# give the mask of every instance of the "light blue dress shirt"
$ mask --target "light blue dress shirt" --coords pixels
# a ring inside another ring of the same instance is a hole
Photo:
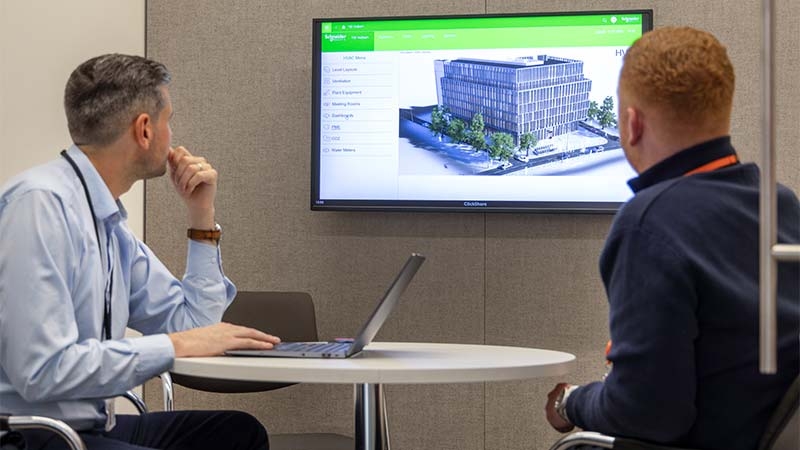
[[[135,237],[126,224],[127,215],[121,203],[114,199],[97,171],[79,147],[72,146],[68,151],[85,178],[96,214],[100,238],[100,253],[91,215],[81,182],[64,157],[25,172],[10,180],[0,192],[0,413],[44,415],[60,419],[78,429],[102,429],[106,423],[105,399],[122,393],[171,368],[174,360],[174,350],[167,333],[218,323],[236,292],[234,285],[223,275],[219,248],[190,240],[185,274],[182,280],[177,280],[146,245]],[[113,275],[111,340],[102,340],[105,294],[110,269]],[[124,338],[126,326],[140,331],[145,337]],[[112,266],[107,265],[110,253]]]

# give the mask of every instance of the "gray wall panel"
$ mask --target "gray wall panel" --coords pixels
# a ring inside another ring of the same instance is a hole
[[[777,116],[775,120],[778,155],[777,179],[791,187],[796,192],[800,191],[800,144],[800,110],[797,106],[800,102],[800,78],[797,73],[800,68],[800,11],[800,2],[787,0],[780,0],[776,2],[776,52],[775,57],[776,69],[776,102]],[[756,133],[759,129],[755,122],[751,127]]]
[[[274,2],[242,2],[231,8],[212,2],[150,2],[148,14],[148,55],[167,64],[175,76],[170,90],[175,104],[174,141],[205,155],[221,172],[217,215],[224,228],[223,251],[226,272],[241,289],[305,290],[315,297],[320,335],[325,338],[354,334],[411,251],[421,252],[429,258],[377,339],[406,341],[483,342],[484,215],[442,214],[310,213],[309,208],[310,26],[312,17],[469,12],[483,12],[484,3],[372,2],[288,2],[279,10]],[[387,394],[397,448],[483,448],[483,384],[476,385],[389,387]],[[178,407],[243,409],[257,415],[273,432],[330,431],[352,433],[352,388],[348,386],[303,386],[262,394],[228,397],[179,389],[177,393]],[[185,219],[166,180],[154,180],[147,185],[147,241],[176,274],[183,270],[186,245],[180,234]],[[150,400],[158,403],[158,389],[151,385],[147,392]],[[467,434],[459,430],[462,424],[475,424]]]
[[[597,259],[612,218],[606,215],[510,215],[506,216],[489,216],[487,220],[486,343],[557,349],[575,354],[579,363],[575,371],[563,380],[541,380],[487,385],[486,418],[487,427],[486,450],[543,448],[554,441],[557,434],[549,427],[542,412],[547,393],[558,381],[567,381],[578,384],[597,379],[603,372],[602,353],[608,339],[607,322],[607,305],[602,284],[597,273]]]
[[[327,213],[309,211],[311,42],[310,33],[312,17],[456,14],[626,8],[654,8],[656,26],[684,24],[704,28],[716,34],[728,47],[737,75],[732,136],[743,160],[760,161],[760,0],[726,1],[565,1],[557,0],[341,1],[327,0],[214,2],[149,0],[148,5],[148,55],[167,64],[173,72],[174,142],[206,156],[222,173],[216,214],[224,228],[223,251],[226,272],[242,290],[304,290],[314,295],[322,338],[354,333],[411,250],[430,257],[379,336],[380,340],[461,342],[553,348],[575,353],[579,362],[567,381],[582,383],[599,378],[603,372],[603,348],[608,337],[606,300],[596,264],[612,217],[605,215]],[[558,434],[547,427],[542,411],[546,394],[558,378],[500,383],[387,387],[394,449],[547,449]],[[351,433],[352,390],[349,386],[301,385],[267,393],[235,397],[177,390],[179,408],[238,408],[254,413],[274,432],[329,431]],[[800,8],[797,2],[778,0],[778,179],[800,190],[800,159],[797,152],[800,93],[798,36]],[[184,209],[164,179],[146,183],[146,241],[175,273],[182,273],[185,262]],[[159,391],[152,383],[147,391],[148,401],[159,402]]]

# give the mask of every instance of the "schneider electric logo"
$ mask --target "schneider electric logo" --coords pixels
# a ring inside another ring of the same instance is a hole
[[[324,38],[330,41],[328,42],[338,42],[343,41],[347,39],[347,35],[343,34],[326,34]]]

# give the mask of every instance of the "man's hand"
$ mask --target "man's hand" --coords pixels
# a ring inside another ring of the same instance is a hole
[[[168,335],[172,342],[175,350],[175,357],[206,356],[215,356],[222,355],[226,350],[241,349],[268,350],[280,342],[280,338],[262,332],[251,328],[231,324],[222,322],[217,324],[170,334]]]
[[[170,176],[175,189],[184,201],[189,209],[189,222],[190,228],[211,230],[215,225],[214,213],[215,214],[214,204],[217,187],[218,173],[203,157],[194,156],[185,148],[181,146],[170,150],[168,161]]]
[[[551,426],[558,432],[565,433],[572,431],[575,428],[573,424],[567,421],[559,415],[555,408],[556,399],[560,396],[569,385],[566,383],[558,383],[555,387],[548,395],[548,400],[545,407],[546,417]]]

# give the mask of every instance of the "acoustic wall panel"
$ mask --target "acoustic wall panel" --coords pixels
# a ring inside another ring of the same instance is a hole
[[[447,214],[309,212],[311,20],[316,17],[494,13],[623,8],[654,8],[655,26],[689,24],[712,31],[728,46],[737,74],[732,136],[744,160],[760,159],[760,0],[738,2],[677,0],[672,2],[643,1],[471,0],[428,2],[302,0],[285,2],[252,0],[234,2],[149,0],[147,53],[173,70],[174,142],[206,156],[221,172],[217,216],[224,229],[222,248],[225,270],[241,289],[305,290],[315,297],[321,337],[327,338],[355,332],[410,251],[423,252],[429,258],[380,335],[379,340],[460,342],[542,347],[568,351],[577,355],[579,364],[565,380],[581,383],[596,379],[603,373],[603,347],[608,338],[606,302],[596,263],[612,218],[606,215]],[[394,449],[546,449],[558,435],[548,427],[542,411],[546,395],[556,378],[499,383],[387,387]],[[274,432],[330,431],[348,433],[352,430],[352,388],[340,385],[299,385],[278,391],[240,397],[177,390],[177,406],[239,408],[254,413]],[[800,64],[796,31],[800,14],[797,2],[778,1],[778,107],[779,179],[800,190],[800,161],[796,156],[799,82],[794,75]],[[184,211],[165,179],[147,182],[146,241],[175,273],[182,273],[185,262]],[[159,389],[147,389],[148,400],[157,401]]]

